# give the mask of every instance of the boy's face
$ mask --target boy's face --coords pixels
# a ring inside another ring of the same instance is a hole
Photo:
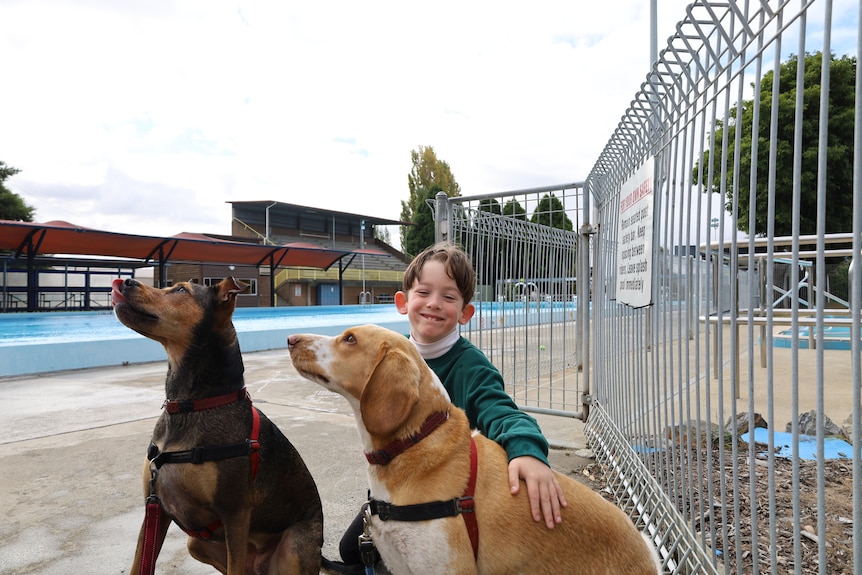
[[[401,291],[396,293],[395,302],[399,313],[407,315],[411,326],[411,336],[419,343],[434,343],[452,332],[458,324],[466,324],[475,312],[472,304],[465,305],[455,280],[448,275],[445,265],[441,262],[432,260],[425,263],[417,280],[407,294]]]

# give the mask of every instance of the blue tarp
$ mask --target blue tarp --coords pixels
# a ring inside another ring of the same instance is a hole
[[[853,446],[842,439],[827,436],[824,440],[824,459],[831,459],[848,458],[852,457]],[[792,458],[792,434],[785,432],[774,432],[774,445],[777,457]],[[800,459],[813,460],[817,459],[817,445],[815,436],[800,434],[798,450]],[[757,443],[768,444],[769,438],[769,430],[764,428],[754,428],[754,439]],[[749,433],[739,435],[744,441],[749,442]]]

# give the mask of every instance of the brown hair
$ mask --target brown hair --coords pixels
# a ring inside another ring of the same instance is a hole
[[[447,273],[455,282],[463,299],[464,306],[470,303],[474,294],[476,282],[475,272],[469,257],[464,251],[454,244],[446,242],[442,242],[425,249],[412,260],[403,276],[403,290],[406,295],[420,277],[423,266],[430,261],[438,261],[444,264]]]

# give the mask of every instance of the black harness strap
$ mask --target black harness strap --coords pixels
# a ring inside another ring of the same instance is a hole
[[[475,512],[475,504],[474,497],[477,472],[477,452],[475,441],[471,436],[471,447],[470,476],[465,495],[459,498],[454,498],[450,500],[408,505],[394,505],[384,501],[368,498],[367,508],[371,515],[376,515],[383,521],[393,520],[398,521],[422,521],[463,515],[474,554],[474,559],[478,559],[479,532]]]
[[[257,449],[256,442],[248,439],[239,443],[221,446],[196,446],[187,450],[168,452],[161,452],[155,444],[151,443],[148,450],[148,457],[158,470],[165,463],[188,463],[199,464],[208,461],[215,461],[251,455]]]
[[[148,499],[148,519],[152,513],[155,520],[161,517],[160,503],[155,493],[155,481],[161,466],[167,463],[186,463],[199,464],[209,461],[215,461],[246,456],[250,457],[252,482],[257,478],[260,456],[259,451],[260,413],[252,404],[252,427],[249,439],[238,443],[220,446],[196,446],[187,450],[163,452],[152,441],[146,454],[152,466],[151,493]],[[240,391],[201,400],[187,401],[166,401],[163,407],[171,414],[192,412],[216,408],[247,398],[251,404],[251,398],[244,387]],[[201,529],[193,530],[180,526],[189,536],[209,540],[222,525],[221,521],[217,519]],[[141,570],[145,575],[153,573],[155,562],[155,555],[147,566],[148,571]],[[151,511],[149,505],[151,499],[155,502],[155,509]],[[144,565],[144,558],[140,564]]]
[[[378,515],[382,521],[392,520],[397,521],[422,521],[456,516],[465,513],[474,511],[474,497],[462,497],[449,500],[409,505],[394,505],[387,502],[374,499],[369,500],[369,509],[372,515]]]

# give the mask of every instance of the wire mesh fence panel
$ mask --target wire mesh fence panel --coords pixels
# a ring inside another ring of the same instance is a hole
[[[860,297],[862,272],[851,262],[862,246],[862,189],[860,185],[860,103],[856,59],[859,49],[860,2],[813,0],[797,2],[697,2],[691,5],[585,181],[593,216],[591,390],[587,435],[608,473],[617,500],[652,531],[661,546],[666,571],[684,573],[862,573],[862,468],[860,464]]]
[[[583,417],[582,361],[578,329],[586,325],[578,322],[578,229],[582,203],[582,188],[578,183],[558,186],[471,197],[444,198],[434,204],[438,225],[445,225],[445,238],[459,244],[470,255],[477,273],[476,312],[470,323],[462,328],[462,333],[482,349],[503,374],[508,391],[523,409]]]

